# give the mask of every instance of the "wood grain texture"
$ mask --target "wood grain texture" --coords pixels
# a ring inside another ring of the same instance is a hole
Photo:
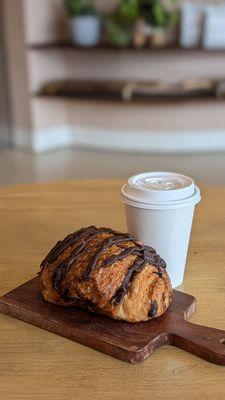
[[[145,360],[158,348],[166,344],[174,345],[218,365],[225,365],[225,331],[193,324],[185,320],[192,315],[196,306],[196,300],[193,296],[174,290],[172,303],[164,315],[156,319],[146,322],[132,324],[124,321],[115,321],[107,317],[74,308],[64,308],[44,302],[40,292],[39,278],[35,277],[0,298],[0,312],[26,322],[97,350],[124,361],[135,364]]]
[[[168,346],[163,347],[142,364],[130,365],[53,334],[4,315],[0,315],[0,399],[19,400],[76,399],[113,400],[143,400],[147,398],[175,400],[180,399],[221,399],[225,399],[224,368],[206,362],[181,350]],[[83,225],[93,224],[107,226],[120,230],[125,230],[125,218],[119,196],[120,181],[88,181],[83,181],[28,185],[0,189],[0,253],[1,257],[0,274],[0,296],[32,277],[39,270],[39,264],[51,246],[60,238]],[[202,186],[202,202],[197,206],[187,264],[185,282],[178,289],[194,295],[198,298],[197,310],[190,322],[225,329],[225,303],[224,299],[225,273],[224,263],[225,257],[225,188]]]

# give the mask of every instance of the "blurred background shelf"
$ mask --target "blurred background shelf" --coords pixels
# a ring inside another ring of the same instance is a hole
[[[156,104],[170,104],[177,105],[181,103],[192,103],[192,105],[196,101],[204,103],[208,101],[219,102],[217,103],[224,101],[208,95],[197,96],[189,95],[168,95],[147,97],[135,97],[129,101],[124,101],[121,97],[108,94],[102,95],[97,93],[88,95],[62,94],[49,94],[40,92],[32,94],[32,97],[42,99],[47,99],[51,100],[56,99],[74,100],[78,101],[81,100],[88,103],[89,102],[95,101],[99,103],[103,102],[112,103],[123,103],[127,105],[138,104],[148,105],[150,107]]]
[[[200,39],[198,47],[180,48],[177,42],[184,43],[178,35],[171,41],[171,35],[167,35],[166,46],[155,47],[151,39],[141,48],[130,46],[120,47],[106,43],[106,31],[97,47],[80,47],[72,43],[71,25],[62,0],[0,0],[0,83],[0,144],[11,143],[17,151],[5,150],[1,152],[0,185],[35,180],[69,178],[130,176],[139,170],[176,170],[210,183],[225,183],[225,136],[224,101],[221,97],[225,94],[225,50],[206,50],[202,48],[205,43]],[[72,88],[70,82],[85,84],[91,81],[94,85],[101,81],[102,86],[107,82],[145,83],[158,82],[164,91],[163,95],[133,95],[131,99],[126,97],[122,88],[111,94],[107,87],[106,93],[98,89],[82,93]],[[111,12],[120,0],[94,0],[100,12]],[[193,6],[198,8],[197,4],[219,3],[221,0],[192,0]],[[200,83],[203,90],[189,92],[194,83]],[[191,37],[196,23],[195,18],[191,18],[189,24]],[[55,85],[65,81],[69,82],[69,91]],[[224,25],[220,29],[216,23],[215,35],[224,35]],[[189,93],[179,93],[180,87],[188,89]],[[166,94],[164,88],[174,89]],[[180,7],[186,0],[181,0]]]
[[[71,42],[65,41],[66,42],[61,42],[31,43],[27,45],[27,49],[34,50],[73,50],[85,52],[107,51],[124,52],[122,51],[144,52],[152,54],[169,53],[176,53],[180,56],[183,54],[191,53],[206,54],[210,54],[214,55],[217,54],[221,55],[225,55],[225,49],[204,49],[199,47],[191,48],[183,48],[179,46],[155,47],[143,47],[139,48],[132,46],[127,46],[121,47],[110,44],[105,44],[103,43],[97,46],[91,47],[83,47],[75,45]]]
[[[51,89],[44,93],[43,88],[51,82],[100,82],[132,82],[158,82],[166,87],[177,86],[193,82],[223,82],[225,75],[225,50],[205,50],[201,48],[182,48],[178,46],[137,48],[133,47],[119,47],[102,43],[95,47],[80,47],[73,44],[70,40],[68,17],[64,11],[61,0],[45,0],[44,5],[34,0],[19,0],[14,4],[5,0],[6,36],[7,40],[8,70],[14,145],[27,150],[38,152],[74,145],[88,146],[126,151],[145,151],[152,153],[157,151],[172,152],[208,151],[210,147],[216,151],[225,148],[224,111],[224,101],[216,98],[214,90],[210,92],[193,91],[185,94],[175,90],[173,94],[168,94],[150,96],[134,94],[130,102],[122,95],[120,90],[115,93],[104,93],[100,90],[83,93]],[[144,144],[139,142],[142,136]]]
[[[198,99],[211,99],[220,100],[224,97],[224,80],[208,79],[202,79],[189,79],[178,82],[165,82],[162,80],[111,80],[83,80],[77,79],[51,80],[43,84],[41,88],[36,94],[38,96],[56,97],[65,98],[102,101],[133,103],[138,103],[142,104],[146,103],[150,106],[156,102],[157,104],[170,102],[192,101]]]

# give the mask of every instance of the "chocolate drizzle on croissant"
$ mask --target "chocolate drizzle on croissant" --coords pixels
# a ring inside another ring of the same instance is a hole
[[[79,276],[76,279],[76,291],[87,289],[87,296],[90,291],[88,285],[92,288],[96,279],[99,281],[98,274],[102,274],[101,270],[107,268],[113,268],[120,262],[124,269],[124,275],[119,285],[108,300],[108,308],[115,308],[121,304],[126,294],[130,289],[132,283],[135,279],[136,274],[140,273],[148,265],[152,267],[152,276],[157,275],[159,279],[165,280],[168,276],[165,271],[166,266],[165,262],[156,252],[152,247],[142,245],[131,235],[127,233],[124,234],[113,230],[109,228],[97,228],[94,226],[82,229],[69,235],[63,240],[57,243],[41,263],[41,270],[42,288],[49,285],[52,291],[51,295],[54,299],[54,290],[62,300],[78,302],[89,304],[88,309],[92,302],[98,309],[98,304],[94,304],[94,301],[90,298],[86,298],[80,293],[70,293],[70,289],[67,286],[73,287],[73,282],[70,281],[72,274],[76,275],[79,272]],[[150,303],[148,317],[152,317],[156,308],[151,312],[152,303]],[[44,271],[49,280],[47,281],[42,276]],[[82,272],[75,270],[80,267],[80,262],[82,265]],[[112,279],[119,281],[117,276],[112,275]],[[101,297],[101,293],[95,295],[93,292],[93,297]],[[47,269],[54,269],[51,273],[47,273]],[[85,269],[82,263],[85,258]],[[156,277],[152,280],[156,283]],[[171,293],[171,287],[169,282],[170,291]],[[125,261],[129,262],[129,266]]]
[[[42,262],[41,267],[47,262],[47,263],[51,263],[66,249],[77,241],[82,240],[81,244],[81,245],[85,245],[82,239],[86,236],[86,244],[88,241],[88,235],[90,240],[94,238],[96,235],[100,234],[100,232],[95,226],[91,226],[87,228],[81,228],[80,230],[68,235],[64,240],[60,241],[58,241],[54,247],[51,250]]]

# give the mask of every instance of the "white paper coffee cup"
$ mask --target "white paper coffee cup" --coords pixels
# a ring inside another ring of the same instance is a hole
[[[170,172],[149,172],[136,175],[128,179],[121,189],[121,196],[122,200],[125,204],[128,231],[134,236],[145,244],[153,247],[166,262],[167,266],[167,270],[170,276],[173,288],[179,286],[183,281],[187,254],[195,205],[201,200],[200,191],[192,179],[184,175]]]

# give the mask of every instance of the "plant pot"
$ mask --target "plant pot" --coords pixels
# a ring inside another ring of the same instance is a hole
[[[168,41],[167,40],[168,29],[166,28],[157,27],[153,26],[142,19],[139,19],[136,23],[134,27],[133,38],[133,43],[135,47],[142,47],[150,45],[153,47],[164,47],[166,46]]]
[[[159,47],[157,48],[164,47],[167,45],[167,32],[165,28],[156,27],[152,27],[151,41],[151,45],[154,47]]]
[[[100,42],[101,36],[101,22],[99,17],[98,16],[90,15],[87,15],[83,16],[78,16],[74,17],[71,19],[71,23],[72,39],[75,44],[80,46],[87,47],[95,46]]]

